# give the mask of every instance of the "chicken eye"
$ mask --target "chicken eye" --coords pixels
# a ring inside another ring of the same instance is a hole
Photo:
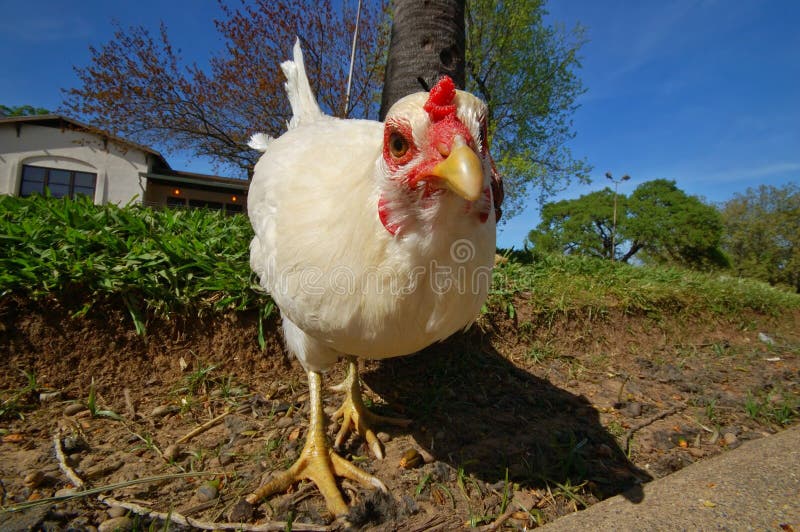
[[[409,144],[406,138],[402,136],[399,132],[394,132],[390,135],[389,142],[389,147],[391,154],[394,158],[401,158],[408,152],[409,148]]]

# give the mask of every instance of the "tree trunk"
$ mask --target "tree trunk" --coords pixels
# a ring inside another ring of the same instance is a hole
[[[404,96],[422,90],[418,77],[429,87],[433,86],[440,76],[446,74],[453,79],[457,87],[463,89],[465,85],[465,0],[394,0],[393,6],[394,16],[380,112],[380,120],[384,119],[391,105]]]

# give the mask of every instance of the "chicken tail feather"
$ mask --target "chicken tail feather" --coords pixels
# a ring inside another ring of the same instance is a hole
[[[309,123],[317,120],[323,116],[310,85],[305,69],[299,37],[295,43],[293,50],[293,60],[282,62],[281,67],[288,81],[284,85],[292,109],[293,115],[288,125],[289,129],[297,128],[301,123]]]
[[[248,145],[251,149],[256,150],[262,152],[266,151],[268,144],[274,139],[266,133],[255,133],[249,138]]]

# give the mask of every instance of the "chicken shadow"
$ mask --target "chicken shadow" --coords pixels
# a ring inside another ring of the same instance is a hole
[[[504,481],[508,470],[508,479],[530,488],[553,487],[557,484],[576,486],[583,483],[600,500],[620,493],[635,504],[644,499],[641,484],[653,478],[629,461],[613,436],[602,425],[597,411],[585,397],[572,394],[514,365],[498,353],[492,345],[490,337],[473,327],[470,331],[457,335],[414,356],[387,360],[362,373],[362,379],[371,389],[392,403],[404,406],[403,415],[413,419],[413,425],[401,433],[409,433],[437,459],[491,484]]]

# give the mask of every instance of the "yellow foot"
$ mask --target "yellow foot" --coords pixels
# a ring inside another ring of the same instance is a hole
[[[348,358],[348,372],[345,381],[331,388],[336,391],[343,391],[347,394],[342,405],[332,416],[333,421],[342,418],[341,426],[334,443],[335,448],[340,448],[352,430],[363,437],[377,459],[384,459],[384,453],[382,444],[370,426],[378,424],[388,424],[403,427],[407,427],[412,421],[407,419],[387,417],[375,414],[368,410],[363,403],[359,381],[357,364],[354,358]]]
[[[247,502],[254,506],[261,499],[278,492],[285,491],[293,484],[301,480],[311,480],[318,488],[325,499],[327,507],[335,516],[342,516],[348,512],[348,508],[336,483],[335,477],[344,477],[387,492],[387,488],[380,480],[357,467],[334,452],[327,441],[324,429],[324,416],[322,411],[321,390],[321,377],[319,373],[309,371],[310,409],[310,425],[305,444],[299,458],[288,470],[278,475],[245,498]]]

